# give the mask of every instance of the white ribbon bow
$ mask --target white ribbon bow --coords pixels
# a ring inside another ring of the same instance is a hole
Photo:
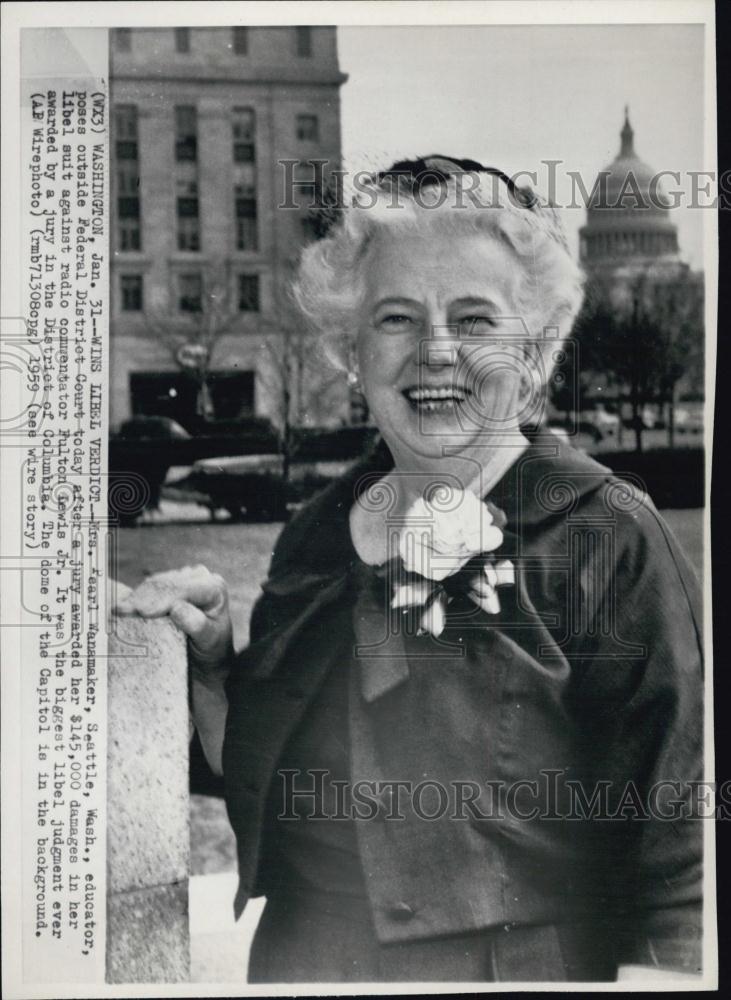
[[[425,578],[418,578],[408,582],[394,584],[394,591],[391,603],[393,609],[424,606],[418,634],[432,633],[436,638],[443,632],[446,622],[447,608],[453,598],[442,585]],[[471,575],[464,590],[472,601],[486,613],[494,615],[500,613],[500,603],[496,588],[515,584],[514,567],[512,561],[505,559],[496,563],[486,558],[481,570]]]

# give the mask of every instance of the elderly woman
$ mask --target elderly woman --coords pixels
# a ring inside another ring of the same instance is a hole
[[[702,777],[702,685],[697,583],[650,499],[539,427],[545,387],[581,301],[581,280],[553,210],[500,173],[471,162],[435,157],[400,164],[371,180],[322,240],[305,250],[295,293],[305,316],[363,393],[383,439],[370,457],[306,506],[283,531],[251,622],[251,645],[235,654],[224,582],[203,568],[158,575],[137,589],[123,610],[169,616],[189,635],[193,713],[209,761],[224,776],[229,816],[239,844],[238,914],[252,895],[268,897],[249,960],[251,982],[612,980],[624,964],[699,970],[701,834],[690,784]]]

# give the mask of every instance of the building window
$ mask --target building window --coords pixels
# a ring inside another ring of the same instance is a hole
[[[239,311],[250,312],[259,312],[259,275],[239,275],[238,302]]]
[[[296,52],[299,57],[308,57],[312,56],[312,28],[300,26],[295,28],[296,34]]]
[[[116,145],[116,155],[118,160],[132,160],[137,161],[138,157],[138,149],[136,141],[124,140],[117,140]]]
[[[117,160],[138,160],[138,115],[137,106],[132,104],[115,105],[114,114],[114,128],[116,137],[115,154]]]
[[[296,134],[298,140],[315,142],[319,141],[319,122],[317,116],[308,114],[299,114],[296,119]]]
[[[197,313],[202,311],[202,279],[200,273],[189,273],[179,275],[178,280],[178,306],[180,311]]]
[[[127,28],[118,28],[113,31],[114,39],[114,47],[117,52],[131,52],[131,29]]]
[[[190,53],[190,28],[175,28],[175,50],[179,53]]]
[[[116,207],[117,211],[117,246],[120,251],[139,251],[141,247],[140,202],[139,187],[138,113],[136,105],[131,104],[115,105],[114,111],[113,126],[115,139],[114,148],[117,189]]]
[[[139,219],[139,198],[124,196],[118,199],[119,219]]]
[[[183,105],[175,107],[175,153],[177,161],[197,161],[197,122],[196,107],[187,105]]]
[[[121,307],[124,312],[138,312],[143,310],[143,279],[141,275],[123,275],[121,278]]]
[[[232,114],[232,124],[233,158],[236,163],[249,163],[255,161],[255,134],[256,130],[255,111],[250,108],[234,108]]]
[[[178,181],[177,213],[178,249],[185,251],[200,251],[199,204],[196,182]]]
[[[117,179],[118,196],[129,196],[138,197],[140,181],[139,176],[139,169],[137,160],[122,160],[117,163],[117,169],[116,173]]]
[[[118,246],[120,251],[128,252],[141,250],[141,234],[139,214],[139,199],[119,199],[118,232]]]
[[[236,55],[247,55],[249,50],[249,46],[248,27],[240,27],[233,27],[232,32],[233,50]]]
[[[244,185],[238,185],[235,190],[236,243],[236,249],[244,251],[254,251],[258,249],[257,230],[257,205],[253,189]]]

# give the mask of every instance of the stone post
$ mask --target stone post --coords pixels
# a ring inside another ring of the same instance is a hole
[[[189,831],[189,784],[188,769],[189,719],[186,646],[182,635],[168,619],[144,620],[136,617],[114,618],[115,633],[109,637],[108,708],[107,934],[106,978],[109,983],[168,983],[189,981],[190,956],[188,918]]]

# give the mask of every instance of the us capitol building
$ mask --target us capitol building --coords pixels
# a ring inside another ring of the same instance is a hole
[[[629,119],[629,109],[625,106],[625,119],[620,134],[620,149],[614,160],[599,173],[588,202],[586,223],[579,232],[579,257],[588,279],[588,294],[606,295],[614,308],[627,310],[639,301],[639,307],[651,306],[652,300],[665,299],[678,294],[684,297],[686,309],[696,315],[700,338],[678,387],[679,391],[698,395],[703,393],[703,272],[692,270],[682,257],[678,241],[677,225],[671,219],[672,203],[662,190],[657,172],[637,155],[634,144],[634,132]]]
[[[629,121],[628,109],[625,107],[625,121],[620,134],[622,147],[614,161],[599,174],[587,208],[587,222],[580,232],[580,260],[588,271],[611,271],[626,267],[635,268],[650,265],[659,270],[676,271],[681,264],[676,227],[670,218],[670,202],[661,190],[655,170],[640,159],[634,149],[634,132]]]

